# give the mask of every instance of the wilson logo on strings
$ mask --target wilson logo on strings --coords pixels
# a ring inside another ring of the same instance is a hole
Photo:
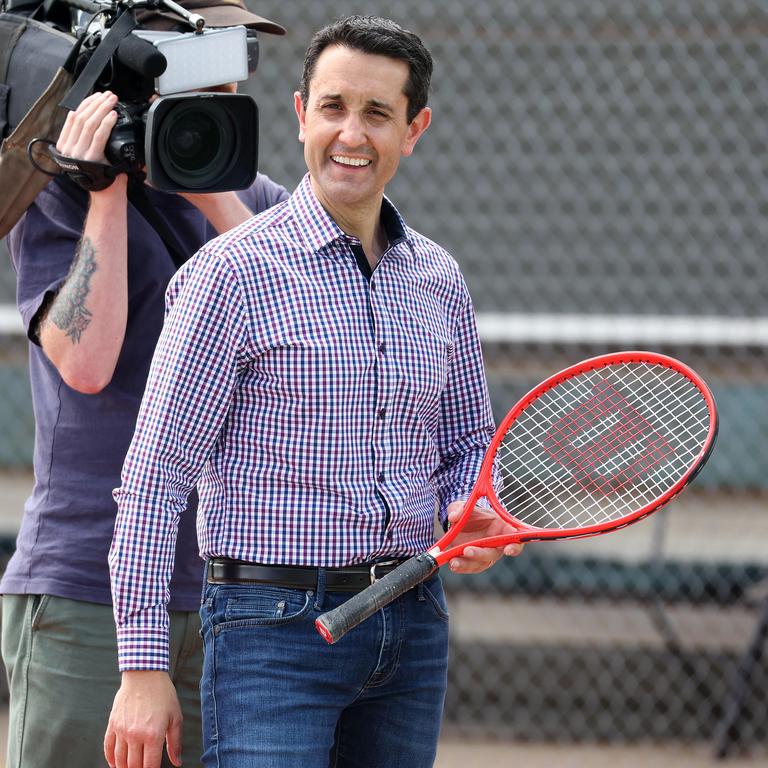
[[[551,426],[542,441],[542,446],[553,459],[568,470],[579,485],[591,494],[606,495],[619,491],[648,478],[657,466],[674,455],[675,449],[608,381],[602,380],[592,388],[591,395]]]

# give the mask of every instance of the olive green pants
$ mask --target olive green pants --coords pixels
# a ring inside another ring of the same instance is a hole
[[[114,696],[120,684],[112,607],[45,595],[4,595],[2,599],[2,655],[9,679],[10,701],[7,768],[105,768],[103,740]],[[200,766],[201,726],[199,699],[199,681],[202,664],[202,644],[199,635],[198,613],[172,612],[170,625],[171,647],[171,675],[177,690],[184,718],[183,755],[185,768]],[[165,756],[163,766],[171,766]]]

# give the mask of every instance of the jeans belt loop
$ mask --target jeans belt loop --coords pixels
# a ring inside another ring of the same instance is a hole
[[[322,610],[323,603],[325,598],[326,588],[326,569],[321,567],[318,570],[318,576],[316,588],[315,603],[315,610]]]

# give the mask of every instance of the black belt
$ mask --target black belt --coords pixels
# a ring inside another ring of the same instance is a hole
[[[298,589],[315,589],[318,583],[319,569],[314,567],[267,565],[234,560],[226,558],[213,558],[208,562],[207,579],[208,583],[220,584],[243,583],[260,583]],[[383,576],[396,568],[404,560],[388,560],[372,563],[366,563],[343,568],[325,568],[325,590],[335,592],[358,592],[367,587]]]

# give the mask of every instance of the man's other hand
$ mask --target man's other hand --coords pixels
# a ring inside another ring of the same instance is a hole
[[[467,547],[462,555],[451,559],[449,564],[450,570],[459,573],[479,573],[492,566],[503,556],[517,556],[522,552],[524,545],[514,543],[498,548]],[[476,507],[451,546],[460,545],[465,542],[487,537],[503,535],[514,533],[514,528],[497,516],[492,510]],[[458,521],[464,509],[464,501],[456,501],[448,505],[447,510],[449,523],[454,523]]]
[[[136,670],[123,672],[121,686],[115,697],[104,742],[104,753],[110,768],[159,768],[162,758],[163,744],[166,744],[169,758],[174,765],[181,766],[182,742],[182,714],[174,686],[166,671],[142,671]]]

